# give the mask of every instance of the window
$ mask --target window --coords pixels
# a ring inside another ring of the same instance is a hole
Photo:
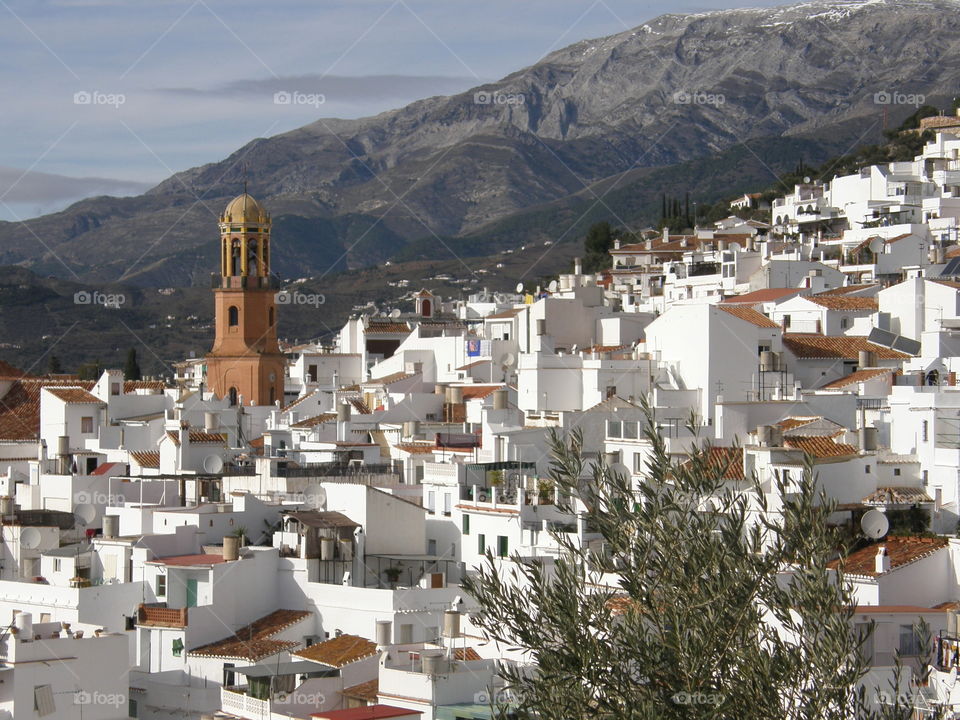
[[[608,399],[614,397],[616,394],[616,386],[606,386],[605,391],[605,397]]]
[[[900,476],[901,474],[901,469],[899,468],[894,468],[893,471],[893,475],[896,476]]]
[[[782,318],[782,325],[784,329],[790,328],[791,324],[791,316],[789,315],[784,315]]]
[[[850,326],[850,321],[848,317],[843,317],[840,321],[840,328],[842,329],[846,329]]]
[[[308,366],[308,378],[310,382],[317,382],[317,364],[312,364]]]
[[[626,439],[638,439],[639,433],[639,423],[636,421],[623,421],[623,437]]]
[[[35,686],[34,693],[34,708],[38,716],[43,717],[51,715],[55,712],[55,705],[53,693],[51,684]]]
[[[62,571],[62,559],[58,558],[54,558],[54,572],[58,573]]]
[[[228,325],[231,327],[235,327],[239,325],[239,308],[236,306],[230,306],[228,310]]]
[[[400,638],[399,640],[400,644],[409,644],[413,643],[413,624],[406,623],[400,625]]]
[[[184,648],[184,644],[181,638],[174,638],[172,642],[172,653],[174,657],[181,657]]]
[[[275,308],[271,307],[268,312],[268,326],[273,327],[275,323]]]
[[[229,398],[229,402],[230,406],[236,406],[238,403],[238,392],[236,387],[231,387],[228,392]]]
[[[449,517],[452,513],[452,497],[450,493],[444,493],[444,502],[443,515]]]
[[[922,441],[927,442],[928,440],[928,436],[929,424],[927,420],[922,421],[921,434]]]
[[[607,426],[607,436],[611,438],[620,438],[623,436],[622,425],[622,421],[608,421]]]
[[[427,508],[430,513],[434,514],[436,510],[436,495],[435,491],[429,491],[427,497]]]
[[[633,456],[633,471],[635,474],[639,474],[643,472],[644,468],[644,461],[643,454],[639,453],[635,453]]]
[[[871,465],[867,464],[865,466],[865,474],[870,474],[871,472]]]
[[[484,554],[486,550],[485,539],[485,534],[478,534],[478,554]]]
[[[158,597],[166,597],[166,581],[167,579],[165,575],[157,575],[156,577],[155,592]]]
[[[131,698],[128,701],[128,718],[137,718],[139,717],[137,701]]]
[[[900,625],[899,652],[901,656],[921,656],[920,639],[913,625]]]
[[[113,396],[120,396],[120,383],[116,382],[111,384],[110,394]]]
[[[83,416],[81,419],[81,433],[93,433],[93,416]]]
[[[508,557],[509,553],[509,544],[507,536],[498,536],[498,556],[502,558]]]
[[[470,535],[470,516],[465,513],[462,517],[462,535]]]

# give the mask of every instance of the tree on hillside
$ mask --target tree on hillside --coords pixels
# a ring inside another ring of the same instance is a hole
[[[586,524],[603,539],[602,552],[580,548],[563,533],[555,534],[563,550],[550,568],[538,559],[516,562],[512,573],[495,570],[493,556],[465,586],[482,608],[471,619],[490,636],[507,647],[526,649],[538,664],[533,676],[518,666],[504,666],[501,672],[518,703],[497,710],[536,720],[707,718],[826,720],[875,717],[858,682],[868,668],[858,649],[865,640],[852,632],[853,596],[849,586],[826,565],[835,554],[837,539],[826,523],[833,507],[816,489],[809,469],[795,489],[778,485],[784,504],[781,512],[757,513],[767,509],[761,486],[755,481],[734,491],[724,478],[739,456],[695,447],[686,463],[678,463],[669,453],[653,422],[648,420],[644,433],[651,450],[643,484],[635,490],[630,479],[601,463],[586,464],[580,434],[575,431],[566,439],[552,435],[551,479],[563,497],[580,498],[587,508]],[[619,577],[617,589],[604,589],[603,572]],[[789,585],[783,586],[783,569],[791,569]]]
[[[61,362],[58,356],[54,355],[51,355],[48,362],[47,370],[48,374],[59,374],[63,373],[63,370]]]
[[[143,377],[138,362],[136,349],[131,347],[128,352],[124,369],[124,380],[139,380]]]
[[[609,222],[603,221],[591,225],[587,232],[584,242],[584,249],[583,268],[585,273],[592,273],[610,266],[611,260],[609,253],[613,246],[615,238],[619,236],[619,232],[611,227]]]
[[[91,363],[85,363],[79,366],[77,373],[80,380],[98,380],[102,374],[104,369],[103,363],[99,359]]]

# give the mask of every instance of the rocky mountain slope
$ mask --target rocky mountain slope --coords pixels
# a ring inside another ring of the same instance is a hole
[[[751,140],[790,136],[815,148],[821,139],[830,154],[878,137],[885,111],[889,125],[913,111],[917,100],[942,101],[960,81],[960,60],[950,51],[960,30],[960,6],[949,0],[869,2],[816,2],[786,7],[664,16],[625,33],[573,44],[496,83],[455,96],[431,98],[374,117],[355,120],[322,120],[283,135],[253,141],[222,161],[179,173],[137,198],[90,198],[59,213],[20,224],[0,223],[0,264],[21,264],[36,271],[93,282],[120,280],[145,286],[199,284],[215,263],[215,216],[241,185],[242,165],[248,168],[251,192],[264,200],[275,216],[275,270],[288,278],[320,274],[382,262],[411,242],[439,236],[455,251],[460,237],[482,237],[487,229],[540,206],[560,209],[582,200],[587,185],[612,186],[621,174],[708,157]],[[636,192],[660,193],[638,178]]]

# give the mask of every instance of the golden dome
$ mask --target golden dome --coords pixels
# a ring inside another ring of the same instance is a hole
[[[226,207],[223,214],[223,220],[227,222],[240,223],[265,223],[269,221],[269,216],[261,205],[250,195],[245,192],[231,201]]]

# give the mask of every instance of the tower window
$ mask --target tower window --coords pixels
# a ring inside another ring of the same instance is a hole
[[[236,387],[231,387],[228,392],[229,396],[229,402],[230,406],[236,406],[238,402],[238,396]]]
[[[268,324],[272,327],[275,323],[275,308],[270,307],[268,311]]]
[[[236,306],[230,306],[228,310],[228,325],[231,327],[235,327],[239,325],[239,308]]]

